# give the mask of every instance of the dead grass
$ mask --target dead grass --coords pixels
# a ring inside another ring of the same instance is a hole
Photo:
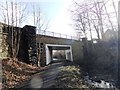
[[[79,67],[73,66],[65,66],[67,67],[63,67],[56,80],[56,84],[57,83],[55,87],[58,88],[74,88],[79,89],[83,88],[87,88],[89,87],[85,84],[83,79],[82,76],[81,72]]]

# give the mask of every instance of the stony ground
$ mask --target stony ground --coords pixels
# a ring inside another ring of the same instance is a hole
[[[2,61],[2,89],[5,90],[9,88],[13,88],[17,86],[18,85],[19,85],[23,82],[28,79],[33,75],[42,69],[44,68],[39,68],[35,66],[29,65],[22,62],[16,60],[16,61],[11,60],[13,59],[5,59],[3,60]]]

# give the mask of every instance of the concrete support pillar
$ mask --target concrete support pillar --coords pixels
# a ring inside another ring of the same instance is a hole
[[[50,52],[48,47],[46,45],[46,64],[48,65],[50,62],[50,53],[49,55]]]
[[[36,27],[27,25],[23,27],[21,36],[20,41],[20,45],[19,49],[18,58],[21,60],[23,60],[23,62],[35,64],[37,65],[37,61],[36,48]]]
[[[87,38],[82,38],[83,46],[83,50],[84,58],[86,61],[89,57],[89,50]]]
[[[47,46],[46,47],[46,65],[48,65],[52,60],[52,48]]]
[[[71,56],[71,61],[73,61],[73,56],[72,51],[72,47],[70,45],[70,50],[71,54],[70,52]]]
[[[70,46],[70,50],[66,50],[65,54],[66,52],[66,60],[68,60],[73,61],[72,52],[72,48]]]
[[[53,58],[52,53],[52,49],[53,48],[49,47],[50,58],[50,62],[51,62]]]
[[[71,59],[70,56],[70,51],[68,50],[66,50],[65,54],[66,52],[66,60],[70,60]]]

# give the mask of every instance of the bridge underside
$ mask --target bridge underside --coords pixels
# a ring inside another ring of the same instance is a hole
[[[53,61],[53,59],[52,54],[53,50],[65,50],[66,58],[66,60],[73,61],[72,51],[72,47],[69,45],[62,45],[50,44],[46,44],[46,65],[47,65]]]

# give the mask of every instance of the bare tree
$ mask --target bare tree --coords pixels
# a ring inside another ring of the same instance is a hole
[[[110,16],[108,12],[105,4],[103,0],[104,9],[105,7],[106,14],[108,18],[109,22],[111,25],[112,30],[114,30],[112,22],[110,18]]]
[[[75,20],[74,19],[75,23],[75,29],[76,27],[78,31],[84,32],[88,33],[88,30],[90,34],[89,34],[92,41],[93,36],[92,38],[92,35],[93,31],[96,31],[98,39],[100,40],[100,38],[104,39],[105,31],[106,30],[109,28],[112,28],[110,29],[114,30],[114,26],[112,21],[111,20],[111,15],[108,11],[106,5],[107,4],[109,0],[105,1],[102,0],[100,1],[97,0],[92,2],[87,2],[81,3],[74,1],[75,2],[75,6],[77,6],[77,8],[73,11],[72,12],[74,16]],[[112,2],[113,6],[115,11],[116,11],[115,5],[113,0]],[[117,15],[115,12],[116,16],[117,18]],[[110,26],[108,27],[105,26]],[[86,37],[88,37],[87,35]]]
[[[98,27],[99,26],[95,24],[94,19],[93,21],[93,25],[97,34],[98,40],[100,40],[100,35]]]
[[[74,13],[75,12],[74,16],[75,20],[74,18],[75,22],[75,27],[80,33],[80,31],[83,32],[85,38],[86,37],[87,39],[88,35],[87,37],[88,30],[90,33],[90,37],[92,41],[92,31],[90,30],[92,30],[90,17],[89,12],[89,8],[93,8],[94,7],[90,7],[85,3],[80,5],[79,3],[75,2],[75,4],[80,8],[76,8],[78,9],[72,12]]]
[[[9,44],[11,47],[11,51],[12,55],[11,55],[14,60],[16,59],[19,51],[20,37],[22,32],[21,31],[19,28],[17,30],[15,27],[21,26],[22,22],[22,21],[24,18],[25,7],[23,8],[20,3],[11,1],[11,2],[6,1],[6,3],[2,5],[1,4],[1,8],[3,12],[3,17],[2,17],[4,24],[5,22],[8,26],[8,28],[7,28],[10,33],[11,31],[11,42],[9,42]]]
[[[112,4],[115,12],[117,23],[118,21],[118,17],[116,8],[114,0],[112,0]]]
[[[75,30],[80,33],[83,33],[83,35],[86,39],[87,37],[87,29],[88,29],[87,25],[86,16],[85,18],[86,12],[84,12],[85,8],[86,7],[81,6],[77,3],[75,2],[76,5],[79,5],[79,11],[78,9],[74,11],[71,12],[74,14],[73,19],[75,22]],[[82,9],[81,10],[81,8],[82,8]],[[80,11],[81,11],[81,12],[80,13]]]
[[[92,31],[91,27],[91,23],[89,15],[89,12],[85,12],[87,13],[87,19],[88,17],[87,21],[88,19],[88,25],[90,33],[90,37],[93,42],[92,33],[91,29]]]
[[[87,37],[86,30],[86,24],[82,16],[82,15],[79,14],[77,19],[74,19],[78,22],[80,23],[76,23],[75,26],[76,30],[78,31],[82,31],[84,35],[84,37],[88,38]]]
[[[38,31],[44,30],[47,30],[48,29],[49,21],[45,21],[44,19],[44,15],[43,17],[40,7],[35,7],[33,4],[33,21],[35,26],[37,27]],[[40,32],[38,32],[38,33],[39,33]]]

